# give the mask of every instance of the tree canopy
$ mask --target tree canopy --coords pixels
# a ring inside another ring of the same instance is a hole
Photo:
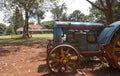
[[[109,24],[113,23],[114,22],[113,15],[112,4],[113,6],[113,0],[97,0],[97,4],[90,1],[91,0],[85,0],[87,1],[93,6],[99,10],[103,12],[106,18],[106,20],[108,23]]]
[[[85,21],[85,15],[83,13],[82,14],[80,10],[76,10],[74,11],[69,15],[68,20],[71,21],[82,21],[80,22]]]
[[[61,16],[63,15],[64,11],[68,10],[67,9],[66,4],[64,3],[62,3],[62,5],[57,4],[59,3],[54,3],[54,5],[52,9],[51,8],[51,12],[53,15],[53,19],[56,20],[61,20]]]
[[[107,24],[107,22],[104,12],[100,11],[102,10],[96,9],[96,7],[92,6],[92,8],[90,8],[90,17],[93,23],[94,22],[100,22],[106,24]],[[120,3],[115,0],[114,0],[112,4],[112,10],[113,20],[115,21],[119,21],[120,19],[120,14],[119,16],[120,10]],[[99,5],[99,1],[97,0],[95,1],[95,5]]]
[[[28,27],[30,19],[30,18],[34,18],[37,22],[39,25],[40,23],[40,21],[46,17],[45,14],[45,13],[49,11],[53,14],[52,15],[53,20],[68,21],[78,21],[82,22],[86,21],[95,22],[99,22],[107,24],[113,23],[111,22],[120,20],[120,14],[119,16],[120,10],[120,3],[117,2],[117,0],[97,0],[94,2],[90,1],[92,0],[86,0],[93,6],[90,9],[90,15],[86,15],[84,14],[79,10],[74,10],[72,13],[68,14],[67,11],[67,7],[65,3],[64,2],[60,3],[60,0],[3,0],[4,2],[4,6],[3,8],[3,3],[2,6],[0,3],[0,10],[7,10],[10,16],[9,20],[8,20],[10,24],[10,29],[12,29],[11,32],[16,32],[16,29],[23,25],[24,27],[23,37],[29,37]],[[52,21],[46,21],[46,23],[44,22],[43,24],[48,28],[52,28],[53,24]],[[12,11],[10,14],[9,11]],[[6,9],[3,9],[5,8],[6,6]]]
[[[36,15],[38,16],[39,19],[37,20],[39,21],[40,18],[39,17],[42,17],[44,13],[43,11],[41,12],[42,11],[37,9],[39,9],[41,4],[43,3],[47,3],[48,4],[50,2],[56,1],[54,0],[5,0],[5,3],[4,1],[6,8],[9,7],[11,8],[9,9],[14,9],[12,8],[18,7],[20,10],[21,8],[24,13],[25,17],[25,22],[23,32],[23,36],[24,38],[28,38],[29,37],[28,26],[29,19],[32,14],[32,12],[36,11]]]
[[[16,7],[14,12],[13,15],[12,17],[11,15],[11,18],[9,20],[10,25],[13,30],[12,34],[13,33],[16,33],[16,31],[19,27],[24,26],[24,21],[22,13],[19,9],[20,8]]]
[[[2,23],[0,23],[0,35],[4,34],[6,29],[6,25]]]

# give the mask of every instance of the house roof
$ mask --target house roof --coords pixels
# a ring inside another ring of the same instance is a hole
[[[28,27],[28,31],[51,31],[53,30],[47,29],[45,28],[37,24],[38,25],[34,25],[30,24]],[[16,30],[18,32],[19,31],[23,31],[23,27],[21,27]]]

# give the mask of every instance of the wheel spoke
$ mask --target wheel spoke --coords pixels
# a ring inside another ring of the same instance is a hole
[[[79,57],[77,56],[79,56],[77,52],[76,53],[77,50],[73,48],[73,47],[69,45],[65,46],[66,45],[60,46],[62,45],[58,46],[60,45],[56,46],[55,48],[52,48],[54,49],[50,51],[52,52],[49,52],[47,59],[47,63],[49,67],[49,69],[53,72],[69,72],[73,71],[73,69],[77,68],[77,66],[79,63]]]
[[[117,59],[118,61],[119,66],[120,64],[120,57],[118,57]]]
[[[119,66],[120,64],[120,51],[116,51],[117,62]]]
[[[60,51],[61,53],[61,57],[64,57],[64,55],[65,57],[63,48],[62,46]]]
[[[118,65],[120,66],[120,38],[117,38],[119,39],[115,39],[117,40],[115,45],[115,49],[114,49],[116,60]]]
[[[51,63],[51,66],[49,67],[53,68],[59,65],[59,63],[55,62]]]
[[[74,54],[69,54],[69,59],[72,60],[77,60],[78,58],[78,56]]]
[[[60,62],[61,61],[59,55],[53,55],[55,54],[51,55],[52,56],[48,59],[56,62]]]
[[[51,70],[55,72],[58,72],[58,69],[60,65],[61,60],[59,59],[54,58],[50,58],[49,61],[49,65]]]
[[[117,40],[117,45],[120,46],[120,39],[118,42]]]
[[[53,58],[50,60],[57,62],[62,62],[60,61],[62,60]]]
[[[66,53],[67,54],[69,54],[70,48],[67,48]]]
[[[77,67],[76,64],[77,66],[77,61],[73,61],[71,60],[66,64],[67,70],[72,70],[76,68]]]
[[[116,47],[115,50],[116,51],[120,51],[120,47]]]
[[[116,60],[118,65],[120,66],[120,41],[117,41],[115,47],[115,54],[117,59]]]
[[[69,66],[71,65],[66,65],[66,69],[69,71],[73,70],[73,67]]]
[[[64,64],[60,64],[57,69],[58,69],[58,72],[65,72],[66,69]]]

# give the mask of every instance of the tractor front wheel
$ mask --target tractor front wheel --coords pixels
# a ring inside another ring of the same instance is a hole
[[[68,44],[60,44],[55,47],[48,53],[47,58],[47,64],[49,68],[50,71],[53,72],[69,72],[77,70],[75,69],[78,68],[80,64],[79,63],[79,55],[78,50],[74,47]]]

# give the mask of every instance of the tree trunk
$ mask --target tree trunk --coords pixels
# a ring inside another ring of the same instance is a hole
[[[38,19],[38,24],[40,24],[40,17],[38,13],[37,18],[38,18],[37,21]]]
[[[107,10],[103,11],[105,15],[107,23],[108,24],[110,24],[114,22],[113,18],[112,9],[111,8],[107,8]]]
[[[29,11],[25,10],[25,24],[23,30],[23,38],[29,38],[28,25],[29,18],[28,13],[28,12]]]
[[[113,17],[112,10],[112,6],[113,0],[105,0],[106,4],[106,6],[104,5],[104,1],[100,0],[99,0],[101,4],[102,8],[96,5],[92,2],[89,0],[85,0],[87,1],[92,5],[103,12],[106,18],[107,24],[110,24],[114,22]]]

